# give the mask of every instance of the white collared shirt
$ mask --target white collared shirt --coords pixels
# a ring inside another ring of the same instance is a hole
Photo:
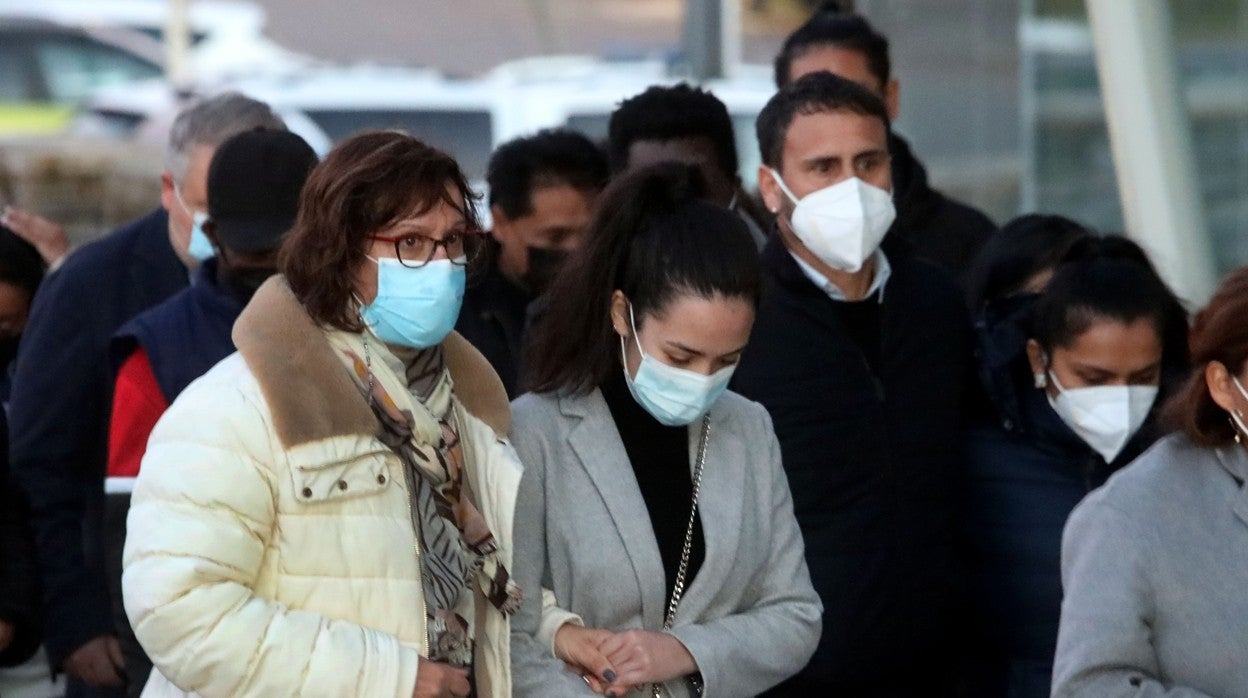
[[[848,298],[840,288],[812,266],[791,252],[790,254],[804,274],[819,288],[827,294],[832,300],[840,302],[849,302]],[[874,277],[863,298],[869,298],[873,293],[879,292],[878,302],[882,304],[884,296],[884,288],[891,275],[891,265],[882,250],[877,249],[873,256],[875,261]]]

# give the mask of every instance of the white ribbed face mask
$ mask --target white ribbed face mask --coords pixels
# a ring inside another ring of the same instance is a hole
[[[896,211],[891,193],[853,177],[809,194],[799,200],[791,191],[773,168],[771,173],[780,188],[795,205],[790,222],[794,234],[813,254],[830,267],[855,274],[877,250],[896,217]]]
[[[1057,397],[1049,396],[1050,403],[1057,414],[1078,436],[1109,463],[1115,459],[1146,419],[1160,390],[1154,385],[1101,386],[1064,389],[1050,369],[1049,377],[1058,391]]]

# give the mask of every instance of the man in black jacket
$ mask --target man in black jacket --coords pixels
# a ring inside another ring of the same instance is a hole
[[[109,349],[110,339],[124,322],[187,286],[193,234],[206,214],[206,171],[216,146],[236,133],[259,126],[285,128],[268,106],[237,94],[225,94],[193,105],[181,113],[172,128],[161,181],[163,207],[72,253],[61,268],[46,279],[36,295],[19,351],[11,398],[11,464],[13,476],[28,497],[44,597],[44,639],[51,663],[71,677],[67,696],[119,696],[127,679],[119,636],[130,635],[119,596],[111,600],[103,573],[105,544],[100,534],[112,379]],[[137,696],[143,684],[133,680],[129,690]]]
[[[534,314],[539,311],[534,304],[569,252],[578,246],[590,222],[595,200],[606,183],[608,175],[607,158],[595,144],[579,133],[563,130],[547,130],[502,144],[491,156],[487,176],[491,214],[493,221],[491,251],[487,268],[468,285],[456,329],[488,358],[511,398],[523,393],[522,366],[526,332]]]
[[[964,277],[978,251],[997,226],[980,211],[948,197],[929,186],[926,170],[904,139],[890,131],[889,148],[892,158],[892,179],[897,216],[885,244],[886,251],[899,251],[909,248],[920,256],[944,267],[958,277]],[[860,84],[873,92],[885,102],[890,121],[897,118],[900,108],[900,84],[891,72],[888,41],[860,15],[840,10],[844,2],[827,2],[804,24],[787,38],[774,63],[776,85],[780,88],[811,72],[827,71]]]
[[[750,344],[736,372],[734,389],[768,408],[779,439],[814,585],[824,603],[823,635],[812,661],[800,675],[773,691],[777,696],[944,696],[952,693],[958,576],[954,555],[954,505],[960,432],[970,383],[971,333],[960,291],[946,272],[911,255],[886,253],[878,247],[894,216],[886,107],[876,95],[852,82],[821,71],[783,88],[759,114],[757,129],[764,164],[759,175],[761,195],[777,218],[777,228],[762,255],[764,292]]]

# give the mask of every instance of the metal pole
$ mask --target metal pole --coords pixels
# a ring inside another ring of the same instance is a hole
[[[724,76],[723,33],[724,18],[722,0],[686,0],[686,11],[683,32],[683,50],[690,79],[701,82]]]
[[[1086,0],[1096,53],[1096,59],[1127,232],[1147,249],[1165,279],[1188,302],[1202,304],[1209,297],[1217,281],[1196,173],[1190,126],[1177,75],[1168,4],[1156,1]]]
[[[742,0],[720,0],[720,23],[721,27],[720,38],[720,75],[726,77],[731,76],[742,61]]]
[[[169,0],[164,36],[166,49],[166,79],[175,90],[183,90],[191,87],[192,75],[189,57],[190,41],[189,0]]]

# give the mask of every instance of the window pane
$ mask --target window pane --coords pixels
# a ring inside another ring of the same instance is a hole
[[[97,88],[124,83],[140,79],[157,77],[162,74],[159,67],[119,50],[86,40],[56,39],[42,42],[35,51],[40,71],[44,76],[51,98],[55,101],[79,101]]]

